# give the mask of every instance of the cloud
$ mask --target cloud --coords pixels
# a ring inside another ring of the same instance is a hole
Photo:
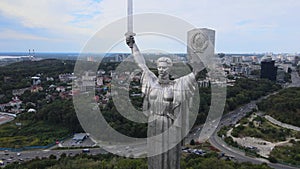
[[[275,34],[281,33],[286,35],[281,37],[287,39],[296,31],[300,30],[300,26],[298,22],[300,14],[299,10],[300,6],[300,1],[296,0],[288,0],[284,1],[280,0],[220,0],[216,1],[206,0],[145,0],[134,0],[134,9],[135,13],[147,13],[151,12],[172,15],[183,19],[198,27],[206,27],[215,29],[217,32],[217,45],[222,50],[223,43],[235,39],[239,41],[234,41],[238,47],[241,40],[246,38],[251,37],[251,33],[266,32],[255,40],[272,37],[272,33]],[[24,38],[37,38],[37,40],[43,40],[43,38],[70,40],[80,43],[89,39],[95,32],[116,20],[126,16],[126,0],[50,0],[41,0],[37,1],[29,0],[0,0],[0,16],[18,23],[25,29],[33,29],[43,30],[48,33],[40,34],[38,31],[27,36],[20,36]],[[10,30],[21,35],[27,34],[19,28],[10,27]],[[231,36],[238,36],[233,38]]]
[[[198,27],[206,27],[214,29],[217,31],[217,42],[216,40],[217,51],[222,52],[240,51],[249,52],[259,52],[272,51],[276,52],[299,51],[297,45],[290,45],[283,48],[282,41],[294,41],[294,34],[300,29],[300,25],[297,21],[300,15],[300,1],[296,0],[289,0],[285,1],[279,0],[242,0],[220,0],[216,1],[206,0],[171,0],[153,0],[149,1],[143,0],[135,0],[134,3],[135,9],[135,13],[141,13],[150,12],[161,13],[175,16],[183,19]],[[126,1],[122,0],[104,0],[100,5],[102,13],[99,17],[101,17],[102,21],[100,25],[104,25],[117,18],[123,17],[126,13]]]
[[[1,39],[14,40],[40,40],[44,41],[53,40],[45,37],[42,37],[30,34],[23,33],[12,30],[2,30],[0,33],[0,35]],[[59,41],[58,38],[57,41]]]
[[[41,28],[46,29],[52,33],[65,34],[74,34],[85,35],[89,34],[90,29],[85,27],[80,27],[80,22],[84,23],[86,19],[88,20],[95,15],[97,15],[97,4],[90,0],[66,0],[68,1],[52,0],[50,2],[47,0],[31,1],[33,0],[2,0],[0,3],[0,12],[6,17],[21,23],[24,27],[31,28]],[[90,16],[85,18],[79,18],[82,16]],[[73,22],[79,19],[79,22]]]
[[[208,27],[217,30],[217,34],[231,34],[237,32],[240,34],[255,30],[274,30],[280,27],[289,27],[289,24],[296,24],[291,22],[293,21],[287,23],[287,19],[296,21],[300,15],[299,9],[300,5],[300,1],[294,0],[280,1],[282,0],[275,0],[271,1],[267,0],[220,0],[216,1],[206,0],[188,0],[190,1],[182,0],[150,0],[152,1],[144,0],[135,0],[134,3],[135,13],[150,13],[148,12],[161,13],[171,15],[184,19],[197,27]],[[96,27],[101,27],[108,24],[113,21],[126,15],[126,0],[103,0],[99,5],[102,14],[98,16],[99,21]],[[296,27],[300,27],[297,23]],[[245,23],[242,26],[241,23]]]

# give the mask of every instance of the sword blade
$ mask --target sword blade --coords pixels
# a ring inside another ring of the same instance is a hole
[[[128,0],[128,14],[127,18],[128,30],[128,34],[133,35],[133,0]]]

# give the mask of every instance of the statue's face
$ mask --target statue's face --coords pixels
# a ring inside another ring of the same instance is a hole
[[[164,78],[169,78],[170,66],[165,62],[158,62],[157,69],[158,69],[158,73],[159,77]]]

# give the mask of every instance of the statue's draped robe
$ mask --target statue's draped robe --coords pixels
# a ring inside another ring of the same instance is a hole
[[[148,153],[148,169],[180,169],[181,141],[184,136],[187,135],[192,124],[189,124],[189,109],[192,105],[192,99],[197,85],[194,74],[192,73],[172,81],[165,83],[160,81],[150,70],[143,71],[142,80],[142,91],[145,97],[144,102],[144,111],[148,117],[148,137],[147,141]]]

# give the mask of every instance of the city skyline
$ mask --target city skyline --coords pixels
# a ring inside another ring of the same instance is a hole
[[[271,1],[267,0],[260,1],[256,0],[252,0],[242,1],[232,0],[213,2],[206,0],[194,1],[175,0],[171,2],[166,0],[156,0],[150,1],[142,0],[134,1],[135,11],[136,14],[147,13],[161,13],[177,17],[186,21],[192,24],[196,27],[204,27],[216,30],[216,52],[233,53],[264,53],[268,52],[281,53],[295,53],[300,51],[297,45],[297,37],[300,37],[300,25],[296,22],[299,15],[300,2],[296,0],[289,0],[285,1],[275,0]],[[126,16],[126,0],[86,0],[62,1],[54,0],[50,2],[43,0],[39,1],[23,0],[4,0],[0,2],[0,20],[1,24],[0,33],[0,52],[25,52],[29,49],[34,49],[38,52],[80,52],[86,42],[100,29],[116,20]],[[186,53],[186,48],[182,45],[174,44],[169,40],[154,40],[150,38],[145,38],[146,40],[140,39],[139,44],[146,50],[152,46],[160,46],[161,50],[170,51],[177,53]],[[114,52],[129,52],[124,44],[121,44]]]

